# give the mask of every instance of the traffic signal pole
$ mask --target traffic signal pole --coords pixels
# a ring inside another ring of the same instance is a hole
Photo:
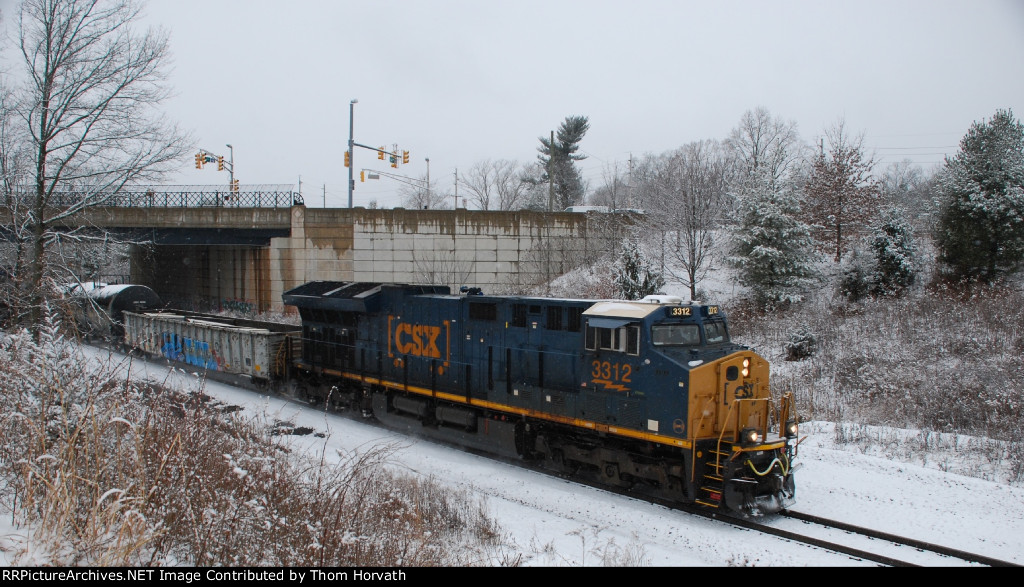
[[[355,183],[354,178],[354,148],[357,146],[366,149],[374,151],[378,154],[378,159],[384,159],[386,154],[390,155],[391,163],[391,167],[397,168],[400,163],[408,164],[410,160],[410,152],[407,150],[399,152],[397,144],[393,147],[395,151],[388,153],[384,147],[376,148],[354,142],[354,105],[359,102],[357,98],[350,101],[350,113],[348,147],[344,154],[344,164],[348,169],[348,207],[353,208],[353,192]],[[361,180],[365,181],[364,172],[361,172]]]
[[[354,104],[358,102],[358,99],[352,99],[350,102],[350,118],[348,148],[348,160],[349,165],[348,178],[348,208],[353,208],[353,195],[354,185],[353,170],[354,166],[353,155],[353,149],[354,145],[353,134]]]

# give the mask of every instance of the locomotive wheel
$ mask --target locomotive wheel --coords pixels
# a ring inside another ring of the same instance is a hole
[[[574,461],[565,458],[564,452],[560,449],[554,449],[551,454],[551,460],[553,464],[553,468],[560,473],[572,476],[576,475],[579,470],[579,465]]]
[[[605,477],[610,480],[617,481],[619,477],[619,472],[618,465],[613,463],[605,463],[603,468],[603,472]]]

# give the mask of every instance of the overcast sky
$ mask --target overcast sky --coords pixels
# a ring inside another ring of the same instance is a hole
[[[175,97],[166,104],[169,116],[195,135],[197,146],[228,157],[233,144],[236,176],[241,183],[298,184],[309,206],[328,206],[347,206],[347,171],[342,164],[349,131],[349,103],[354,98],[354,140],[359,143],[411,151],[410,163],[393,170],[369,151],[356,148],[354,205],[398,205],[396,180],[358,182],[358,170],[368,168],[414,177],[429,175],[450,191],[455,175],[486,159],[536,160],[538,142],[570,115],[589,116],[590,128],[580,147],[589,158],[579,165],[593,189],[614,166],[624,172],[630,158],[674,149],[692,141],[725,138],[746,110],[764,106],[774,115],[796,121],[803,139],[815,145],[826,127],[844,117],[848,130],[862,134],[884,163],[906,157],[928,168],[952,152],[973,121],[990,118],[998,108],[1010,108],[1024,118],[1024,3],[1019,0],[696,1],[512,0],[367,0],[207,0],[203,2],[149,0],[144,22],[170,31]],[[227,173],[210,166],[199,172],[190,158],[170,183],[227,183]]]

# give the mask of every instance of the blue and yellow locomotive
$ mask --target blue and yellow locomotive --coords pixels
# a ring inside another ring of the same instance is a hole
[[[477,290],[453,295],[447,287],[437,286],[315,281],[285,292],[284,303],[297,308],[302,318],[302,356],[292,361],[301,394],[311,401],[356,410],[394,427],[502,455],[540,461],[558,471],[589,476],[604,484],[743,515],[770,514],[793,503],[797,423],[792,395],[771,398],[768,361],[748,348],[730,341],[725,315],[718,306],[682,303],[681,299],[654,295],[642,301],[607,301],[483,295]]]

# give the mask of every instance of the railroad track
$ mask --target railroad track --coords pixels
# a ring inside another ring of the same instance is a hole
[[[890,566],[954,566],[958,563],[996,567],[1019,567],[1019,564],[880,531],[808,514],[785,510],[768,522],[741,520],[719,515],[717,518],[732,524],[848,555],[855,558]],[[794,525],[785,523],[788,519],[813,528],[801,528],[799,532],[786,528]],[[819,536],[840,536],[840,542]],[[814,537],[814,527],[825,531]]]

